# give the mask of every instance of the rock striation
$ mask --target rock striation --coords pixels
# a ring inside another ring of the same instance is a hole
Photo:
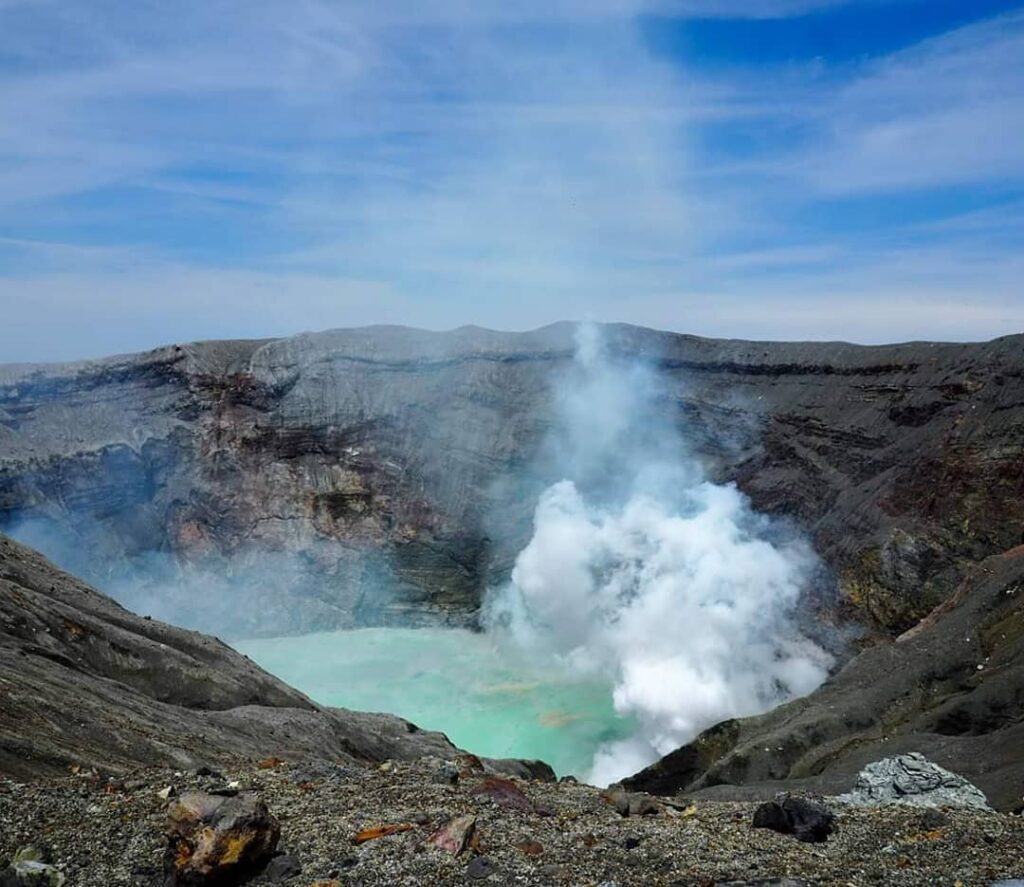
[[[439,334],[394,327],[340,330],[275,340],[182,344],[139,354],[73,364],[0,367],[0,523],[105,589],[168,571],[197,570],[209,592],[181,600],[175,618],[235,636],[284,633],[354,625],[471,620],[486,585],[503,579],[528,536],[535,493],[560,477],[545,447],[552,423],[552,392],[574,353],[573,325],[559,324],[529,333],[499,333],[470,327]],[[788,516],[808,532],[833,573],[837,602],[824,592],[822,605],[837,619],[850,617],[875,637],[892,637],[912,627],[953,591],[971,565],[1020,543],[1024,516],[1024,336],[977,344],[912,343],[871,348],[839,343],[768,343],[711,340],[613,324],[602,329],[611,351],[649,362],[665,381],[664,405],[714,480],[737,482],[761,511]],[[217,601],[242,594],[247,606],[217,609]]]
[[[0,367],[0,521],[105,589],[145,591],[175,620],[243,637],[365,624],[472,623],[485,587],[504,578],[529,535],[536,494],[560,475],[550,448],[554,393],[574,353],[574,328],[563,323],[529,333],[507,334],[471,328],[436,334],[395,327],[334,331],[275,340],[196,343],[76,364]],[[847,640],[845,666],[817,692],[766,715],[717,725],[626,783],[631,791],[767,798],[790,786],[830,793],[848,791],[865,764],[915,751],[972,780],[998,809],[1014,809],[1024,801],[1024,545],[1024,335],[975,344],[910,343],[887,346],[719,341],[615,325],[602,329],[609,351],[648,362],[664,381],[661,403],[713,480],[735,482],[761,511],[789,518],[809,535],[828,568],[804,607],[808,631]],[[454,755],[445,739],[384,715],[356,715],[318,707],[213,639],[134,616],[23,548],[0,539],[0,772],[29,775],[61,769],[71,761],[107,768],[152,761],[184,767],[237,754],[365,760]]]
[[[154,764],[196,769],[239,758],[321,759],[358,764],[432,756],[452,760],[460,753],[442,734],[425,731],[398,717],[322,707],[265,672],[219,640],[134,615],[105,596],[59,570],[35,552],[0,535],[0,774],[22,778],[95,769],[108,773]],[[484,761],[490,771],[551,778],[550,768],[536,762]]]
[[[858,775],[870,763],[895,757],[899,778],[888,763],[883,768],[892,788],[945,784],[939,770],[921,764],[916,752],[971,781],[997,810],[1019,810],[1024,801],[1024,545],[981,562],[948,602],[892,644],[876,645],[859,653],[815,692],[761,716],[721,723],[624,782],[628,788],[662,794],[680,792],[718,798],[769,797],[782,788],[800,788],[830,795],[855,790],[854,783],[875,782],[876,767]]]
[[[875,806],[892,802],[924,807],[957,807],[984,810],[991,809],[983,792],[962,777],[934,764],[918,753],[907,753],[871,763],[861,771],[851,792],[840,796],[836,800],[862,806]]]

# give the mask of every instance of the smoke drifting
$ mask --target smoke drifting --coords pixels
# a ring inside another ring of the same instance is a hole
[[[161,550],[123,550],[113,528],[87,514],[77,513],[70,516],[26,519],[0,529],[13,538],[41,552],[61,568],[89,582],[133,612],[182,627],[202,631],[229,640],[302,634],[330,628],[380,623],[389,607],[402,599],[386,557],[353,552],[328,540],[306,539],[301,551],[277,550],[252,543],[228,553],[209,551],[201,557],[186,558]],[[409,613],[408,624],[435,624],[438,620],[429,613]]]
[[[668,414],[672,401],[655,375],[641,364],[616,359],[607,353],[594,326],[582,326],[575,365],[557,396],[561,428],[555,442],[566,477],[543,492],[535,512],[533,537],[517,558],[510,584],[490,594],[485,615],[490,629],[539,655],[547,655],[578,675],[611,680],[616,711],[638,724],[634,737],[605,745],[597,752],[589,780],[604,785],[634,772],[721,720],[758,713],[814,689],[825,679],[832,657],[798,631],[793,614],[819,563],[809,545],[775,522],[754,513],[736,486],[708,483]]]

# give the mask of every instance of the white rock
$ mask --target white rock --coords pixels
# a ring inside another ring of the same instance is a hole
[[[914,752],[884,759],[870,764],[861,771],[851,792],[837,797],[838,801],[859,806],[873,806],[896,803],[922,807],[957,807],[991,811],[986,797],[982,791],[962,777],[935,764],[919,753]]]

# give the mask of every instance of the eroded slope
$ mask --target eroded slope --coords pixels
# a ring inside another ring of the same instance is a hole
[[[248,606],[205,614],[215,627],[241,636],[363,624],[471,619],[485,586],[504,577],[528,536],[536,493],[559,474],[545,447],[552,423],[552,390],[574,353],[573,328],[564,323],[530,333],[508,334],[468,328],[442,334],[388,327],[337,331],[270,341],[199,343],[81,364],[0,368],[0,525],[65,536],[71,527],[72,567],[107,588],[158,552],[163,566],[188,564],[233,577]],[[603,328],[611,350],[655,364],[665,381],[664,411],[675,419],[715,480],[735,480],[761,510],[790,516],[810,533],[838,581],[840,606],[826,605],[831,620],[848,616],[884,637],[904,632],[946,598],[972,564],[1020,542],[1024,516],[1024,336],[964,345],[920,343],[869,348],[837,343],[766,343],[708,340],[623,326]]]

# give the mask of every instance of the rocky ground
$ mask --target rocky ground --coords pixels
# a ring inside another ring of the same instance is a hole
[[[962,810],[935,811],[899,806],[858,808],[825,801],[836,814],[835,829],[825,843],[808,843],[751,825],[756,804],[681,800],[650,815],[621,816],[599,789],[579,784],[489,780],[468,757],[455,764],[431,758],[369,767],[320,763],[247,762],[207,775],[162,769],[146,769],[109,779],[90,771],[30,784],[0,781],[0,865],[27,844],[37,846],[65,876],[69,887],[163,884],[168,805],[189,790],[255,790],[280,823],[279,853],[290,854],[250,882],[255,885],[445,885],[449,884],[610,885],[834,884],[839,885],[989,885],[1000,880],[1024,877],[1024,817]],[[449,819],[473,816],[465,849],[456,855],[430,840]],[[359,832],[380,825],[399,825],[405,830],[355,844]]]

